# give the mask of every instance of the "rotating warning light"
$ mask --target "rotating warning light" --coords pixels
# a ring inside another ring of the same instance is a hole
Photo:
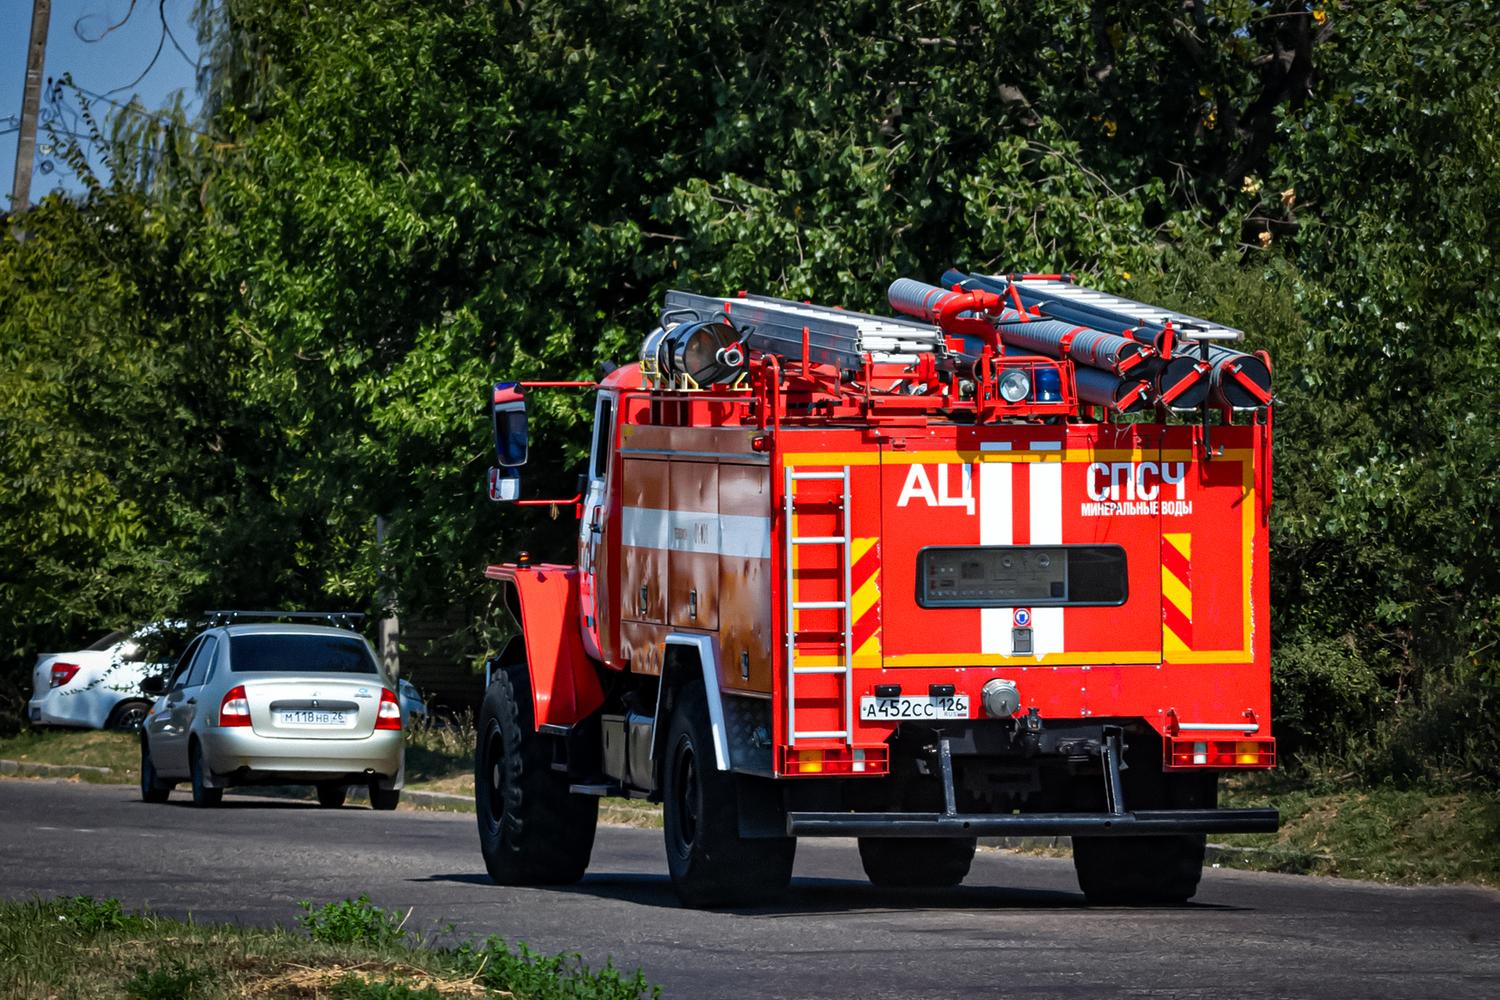
[[[1025,372],[1018,369],[1011,369],[1003,373],[999,379],[998,390],[1002,398],[1008,403],[1016,403],[1026,400],[1030,394],[1031,384],[1029,377]]]

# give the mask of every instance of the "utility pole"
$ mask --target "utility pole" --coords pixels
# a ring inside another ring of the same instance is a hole
[[[33,0],[33,13],[27,59],[22,109],[17,146],[10,211],[12,216],[18,216],[30,207],[30,191],[48,31],[50,22],[51,0]]]

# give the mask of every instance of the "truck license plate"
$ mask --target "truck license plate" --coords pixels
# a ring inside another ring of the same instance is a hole
[[[861,699],[860,718],[865,721],[955,719],[967,719],[970,715],[970,701],[968,695],[959,694],[951,696],[904,696],[883,698],[866,696]]]
[[[277,713],[277,724],[283,726],[344,727],[350,722],[346,713],[341,711],[295,710],[284,710]]]

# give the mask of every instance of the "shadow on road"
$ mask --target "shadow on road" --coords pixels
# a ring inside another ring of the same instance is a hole
[[[1184,912],[1239,912],[1248,908],[1213,904],[1130,908],[1089,906],[1080,892],[1011,888],[1000,886],[963,886],[948,889],[896,890],[878,888],[861,881],[818,877],[795,877],[785,898],[770,904],[752,907],[730,908],[714,911],[749,916],[774,917],[839,913],[926,910],[1068,910],[1114,913],[1121,910],[1138,913],[1176,910]],[[527,890],[584,895],[667,909],[682,909],[667,877],[659,874],[603,873],[586,875],[580,883]],[[433,874],[413,881],[458,883],[489,886],[493,884],[484,873]]]
[[[227,799],[206,811],[266,810],[317,809],[316,804],[308,801],[273,799]],[[170,800],[162,805],[169,808],[198,810],[204,808],[193,805],[191,799]],[[323,812],[331,812],[335,810],[319,810]]]

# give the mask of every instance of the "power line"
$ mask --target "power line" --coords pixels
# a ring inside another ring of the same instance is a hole
[[[213,141],[219,141],[215,136],[184,122],[176,122],[168,115],[150,112],[133,102],[128,104],[119,102],[104,94],[98,93],[75,84],[68,74],[54,82],[59,86],[65,86],[86,97],[106,103],[120,110],[153,120],[160,125],[174,125],[201,137]]]
[[[96,38],[87,38],[82,31],[82,24],[95,15],[85,14],[74,21],[73,29],[75,36],[87,44],[92,44],[102,40],[114,31],[128,22],[136,7],[137,0],[130,0],[129,8],[120,21],[107,26],[103,32]]]

